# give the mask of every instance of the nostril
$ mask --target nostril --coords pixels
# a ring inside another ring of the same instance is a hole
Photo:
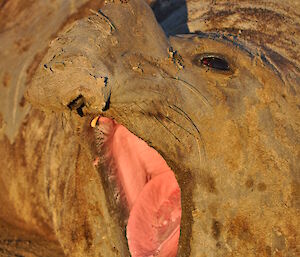
[[[82,110],[85,105],[86,104],[82,104],[79,108],[76,109],[77,112],[80,117],[83,117],[84,115],[83,110]]]
[[[86,98],[81,94],[78,95],[78,96],[67,104],[67,106],[71,111],[76,110],[76,111],[80,117],[83,117],[85,115],[82,108],[87,107],[87,110],[84,112],[88,111],[95,112],[95,110],[91,109],[93,107],[88,104],[87,103]],[[110,96],[111,98],[110,92],[109,94],[106,101],[104,106],[102,109],[102,111],[106,111],[109,109],[110,105]],[[98,114],[100,110],[101,109],[97,109]]]
[[[86,104],[85,103],[85,99],[81,94],[79,95],[67,105],[70,110],[76,110],[79,116],[82,117],[84,116],[83,110],[83,106],[84,108]]]
[[[105,103],[105,105],[102,109],[102,111],[107,111],[109,109],[110,105],[110,100],[111,96],[110,93]]]

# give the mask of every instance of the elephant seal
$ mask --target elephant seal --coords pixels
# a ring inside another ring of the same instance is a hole
[[[173,171],[180,187],[182,208],[178,256],[261,256],[286,255],[297,256],[297,216],[299,212],[298,190],[299,176],[299,99],[298,94],[299,74],[297,66],[298,59],[290,60],[288,53],[299,53],[296,47],[280,45],[283,50],[278,53],[272,41],[268,42],[273,52],[263,51],[266,44],[261,37],[235,38],[220,31],[214,32],[199,28],[198,33],[167,38],[156,22],[148,6],[142,1],[132,0],[127,3],[107,3],[99,12],[71,23],[58,34],[34,71],[33,78],[27,85],[26,98],[31,104],[15,136],[4,132],[1,147],[2,161],[1,184],[9,197],[1,197],[1,202],[9,206],[0,216],[12,223],[37,233],[52,242],[58,241],[67,256],[129,256],[122,210],[116,202],[102,167],[95,168],[94,161],[98,154],[95,136],[96,130],[89,125],[94,117],[99,115],[122,125],[157,151]],[[196,1],[188,1],[196,6],[193,10],[202,10]],[[224,26],[235,24],[224,18]],[[212,22],[211,16],[207,15],[199,21],[205,22],[205,17]],[[238,8],[229,15],[238,13]],[[295,39],[300,35],[295,31]],[[213,5],[220,8],[224,5]]]

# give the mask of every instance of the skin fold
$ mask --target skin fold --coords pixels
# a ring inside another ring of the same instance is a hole
[[[59,1],[25,5],[22,1],[6,1],[0,7],[2,27],[0,34],[0,78],[1,84],[0,143],[0,189],[0,219],[0,253],[4,256],[24,255],[43,256],[129,256],[124,219],[129,213],[115,201],[113,189],[105,173],[106,166],[92,164],[99,155],[96,130],[90,126],[91,120],[98,115],[112,119],[153,148],[161,155],[174,173],[180,188],[182,212],[178,256],[297,256],[299,201],[299,43],[299,6],[295,3],[272,1],[240,1],[234,4],[223,1],[178,1],[178,7],[169,7],[161,1],[150,1],[163,30],[158,23],[150,7],[142,0],[101,3],[96,1]],[[201,57],[214,56],[226,61],[230,69],[226,71],[214,69],[202,64]],[[189,18],[185,23],[191,34],[179,35],[183,24],[170,25],[176,12],[185,9]],[[2,18],[14,10],[15,20]],[[21,10],[15,11],[23,3]]]

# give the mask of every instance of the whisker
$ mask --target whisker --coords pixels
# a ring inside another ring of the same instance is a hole
[[[153,117],[166,129],[167,129],[168,132],[173,135],[176,140],[181,143],[181,142],[178,137],[177,138],[175,134],[171,132],[171,130],[164,125],[155,115]]]
[[[153,114],[153,118],[163,126],[176,140],[181,143],[181,142],[177,136],[167,127]],[[145,112],[143,108],[137,104],[135,102],[135,105],[141,109],[144,115],[145,115]]]
[[[184,111],[179,107],[175,105],[171,105],[167,106],[170,108],[179,114],[180,114],[184,117],[189,121],[191,122],[193,126],[196,130],[199,136],[200,138],[201,136],[200,132],[198,128],[193,121],[185,111]],[[177,109],[172,108],[172,106],[173,106]]]
[[[183,85],[186,85],[188,89],[196,95],[198,96],[205,106],[211,106],[207,98],[192,84],[184,80],[179,78],[180,77],[168,77],[171,79],[176,80],[183,83]]]
[[[169,117],[165,116],[164,117],[174,124],[178,126],[178,127],[182,129],[189,134],[194,137],[194,135],[189,131],[182,126],[171,119]]]
[[[169,105],[168,107],[182,116],[191,123],[195,130],[196,130],[199,137],[196,137],[194,136],[196,140],[198,145],[198,149],[200,160],[201,163],[202,159],[201,149],[203,149],[204,161],[206,158],[205,144],[201,134],[198,128],[194,122],[193,121],[188,114],[179,107],[175,105]],[[203,147],[200,147],[199,142],[200,141]],[[174,106],[175,108],[172,107]]]
[[[200,99],[204,104],[206,106],[211,106],[207,98],[192,84],[178,77],[174,77],[166,70],[161,66],[154,62],[148,59],[146,56],[142,55],[139,57],[142,57],[145,62],[149,63],[149,64],[158,68],[162,77],[166,79],[170,79],[179,81],[183,83],[184,85],[188,86],[187,88],[200,98]],[[163,75],[165,74],[166,76]]]

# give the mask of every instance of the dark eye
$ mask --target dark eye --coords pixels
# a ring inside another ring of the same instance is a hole
[[[229,64],[228,63],[223,57],[211,56],[201,56],[203,57],[198,56],[194,59],[194,63],[198,66],[206,66],[217,70],[226,71],[230,70]]]

